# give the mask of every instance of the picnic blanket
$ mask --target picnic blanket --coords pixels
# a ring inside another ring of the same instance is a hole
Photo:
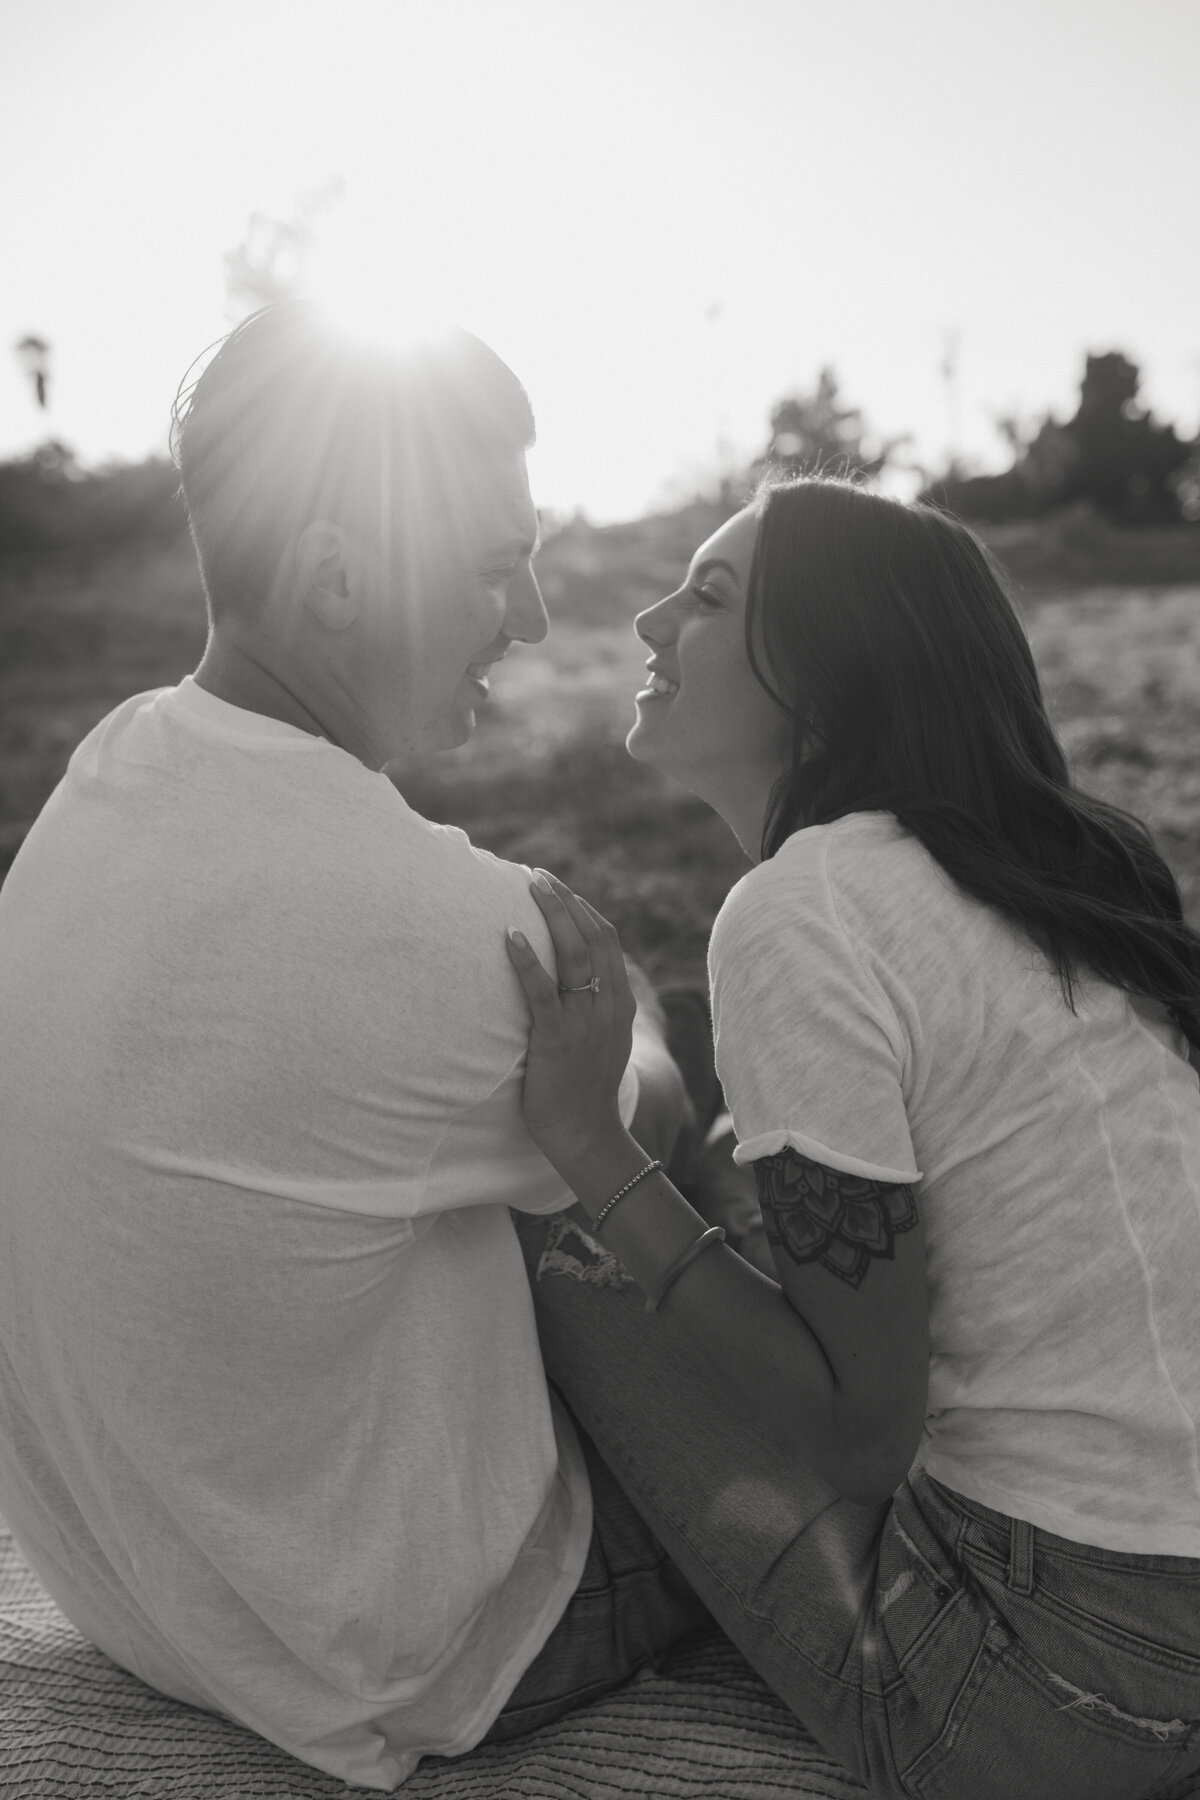
[[[723,1636],[714,1630],[683,1647],[656,1673],[644,1672],[615,1694],[521,1740],[479,1749],[459,1759],[427,1758],[401,1790],[406,1800],[618,1800],[650,1795],[656,1800],[864,1800],[867,1791],[832,1763]],[[316,1772],[236,1725],[161,1696],[115,1665],[73,1629],[24,1563],[0,1520],[0,1796],[8,1800],[329,1800],[369,1792]]]

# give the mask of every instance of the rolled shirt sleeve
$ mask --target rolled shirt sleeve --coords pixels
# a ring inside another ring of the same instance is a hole
[[[906,1055],[903,1028],[884,988],[842,921],[829,871],[827,843],[819,833],[800,832],[770,861],[753,870],[730,894],[714,926],[709,953],[717,1065],[738,1140],[733,1160],[742,1165],[791,1147],[812,1160],[875,1181],[906,1185],[919,1179],[904,1101],[902,1077]]]

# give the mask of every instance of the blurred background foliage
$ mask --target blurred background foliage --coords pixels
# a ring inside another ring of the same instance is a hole
[[[551,867],[610,914],[629,948],[661,979],[697,979],[712,919],[726,892],[747,866],[727,828],[698,802],[623,752],[645,653],[632,628],[637,612],[678,584],[697,545],[742,503],[763,469],[846,471],[872,482],[903,463],[904,439],[879,442],[826,367],[811,390],[783,396],[771,410],[760,457],[681,507],[623,524],[596,526],[582,516],[546,519],[537,568],[554,628],[544,646],[522,646],[495,675],[495,691],[470,745],[396,779],[413,806],[505,856]],[[1076,412],[1062,424],[1048,416],[1029,427],[1003,421],[1013,460],[1005,473],[983,477],[951,467],[924,483],[924,496],[973,520],[1008,570],[1036,651],[1053,712],[1081,783],[1149,819],[1175,868],[1194,917],[1200,901],[1200,467],[1200,448],[1138,405],[1139,371],[1122,353],[1088,356]],[[206,637],[203,597],[173,467],[166,459],[86,471],[64,443],[49,439],[27,457],[0,465],[0,876],[83,735],[123,697],[179,679],[197,663]],[[252,300],[255,269],[273,267],[268,245],[256,262],[249,250],[234,272]],[[44,382],[49,347],[37,339]]]
[[[993,476],[968,476],[953,470],[929,487],[926,496],[969,519],[994,521],[1042,517],[1069,505],[1089,504],[1110,522],[1134,526],[1200,521],[1200,444],[1179,438],[1173,426],[1159,423],[1139,404],[1140,370],[1125,355],[1115,351],[1087,357],[1076,413],[1062,424],[1047,414],[1027,439],[1016,420],[999,421],[1015,455],[1008,471]]]

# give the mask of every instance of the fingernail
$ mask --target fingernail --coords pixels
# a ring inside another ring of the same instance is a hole
[[[510,928],[508,932],[508,937],[515,947],[522,949],[528,948],[527,938],[519,930]]]
[[[553,895],[553,890],[549,881],[545,875],[540,871],[535,874],[532,885],[547,895]]]

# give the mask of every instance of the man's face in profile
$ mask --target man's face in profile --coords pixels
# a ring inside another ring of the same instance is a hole
[[[514,641],[537,642],[545,637],[549,622],[530,563],[538,542],[537,516],[530,493],[524,453],[513,451],[465,471],[445,520],[438,523],[419,569],[407,565],[402,525],[392,553],[364,558],[365,607],[358,676],[376,740],[387,748],[387,759],[419,759],[465,742],[474,728],[476,707],[488,696],[488,672]]]

